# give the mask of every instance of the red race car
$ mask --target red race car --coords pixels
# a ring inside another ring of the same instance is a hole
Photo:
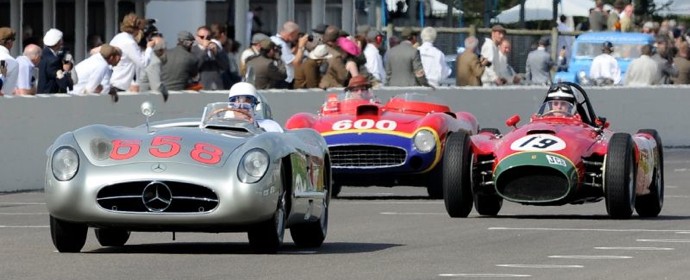
[[[328,144],[331,158],[333,177],[332,195],[337,195],[343,185],[352,186],[425,186],[431,198],[443,198],[441,166],[444,146],[448,135],[461,131],[466,135],[476,134],[478,127],[477,119],[471,114],[466,112],[454,112],[434,96],[426,94],[408,93],[395,96],[383,105],[372,96],[357,96],[347,92],[340,94],[330,94],[318,114],[298,113],[289,118],[285,125],[286,129],[312,128],[320,132]]]
[[[479,215],[497,215],[501,208],[503,200],[529,205],[556,205],[589,203],[605,200],[607,211],[611,218],[623,219],[630,218],[635,209],[640,217],[657,217],[662,208],[664,193],[663,162],[662,142],[656,129],[643,129],[634,134],[612,132],[606,119],[596,116],[585,91],[577,84],[566,82],[551,86],[539,111],[531,117],[530,122],[518,128],[519,116],[515,115],[507,120],[506,124],[515,129],[503,135],[495,129],[485,130],[474,136],[461,132],[452,134],[446,142],[443,167],[444,199],[446,210],[451,217],[467,217],[474,205]]]

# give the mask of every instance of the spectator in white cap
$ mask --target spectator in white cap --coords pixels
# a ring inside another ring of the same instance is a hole
[[[67,93],[72,86],[71,72],[73,65],[71,54],[63,52],[63,34],[59,29],[51,28],[45,35],[43,39],[44,46],[41,60],[39,65],[37,93]]]

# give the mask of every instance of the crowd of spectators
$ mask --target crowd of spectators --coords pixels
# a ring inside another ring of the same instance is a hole
[[[120,25],[120,32],[105,45],[99,36],[89,37],[89,56],[77,64],[69,53],[63,49],[63,33],[57,29],[50,29],[40,42],[29,43],[21,56],[14,58],[8,54],[15,41],[15,32],[9,27],[0,27],[0,95],[30,95],[38,93],[65,93],[77,95],[106,93],[181,90],[226,90],[239,81],[248,80],[260,89],[345,88],[354,77],[362,76],[375,88],[395,86],[414,86],[437,87],[452,74],[445,55],[436,45],[437,29],[425,26],[419,33],[407,27],[397,36],[387,36],[366,26],[358,27],[355,34],[349,34],[337,26],[321,24],[311,30],[305,30],[293,21],[284,22],[276,34],[263,34],[254,26],[247,29],[250,45],[241,51],[238,43],[228,36],[226,27],[221,24],[197,27],[195,34],[181,30],[174,39],[160,34],[145,34],[148,21],[132,13],[125,16]],[[588,19],[577,26],[575,30],[633,32],[647,33],[655,36],[655,43],[642,48],[640,57],[632,62],[626,76],[622,77],[612,53],[614,45],[610,41],[601,46],[602,54],[595,58],[590,71],[591,78],[608,78],[615,84],[635,85],[690,84],[690,56],[685,27],[672,20],[640,22],[634,19],[634,6],[623,0],[617,0],[609,11],[597,0]],[[464,40],[465,51],[455,57],[455,86],[496,86],[522,84],[550,84],[554,72],[566,69],[574,37],[562,35],[558,38],[558,61],[553,61],[549,52],[550,40],[541,38],[527,56],[525,63],[525,73],[517,73],[509,63],[512,48],[503,25],[494,25],[489,36],[481,39],[470,36]],[[566,16],[560,16],[557,29],[562,32],[574,31],[566,23]],[[260,21],[254,24],[260,28]]]

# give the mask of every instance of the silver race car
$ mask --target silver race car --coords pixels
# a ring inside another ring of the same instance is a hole
[[[252,119],[253,115],[234,108],[227,102],[207,104],[202,119],[178,119],[149,124],[148,119],[155,112],[149,102],[142,104],[142,113],[147,116],[146,124],[134,128],[91,125],[60,135],[47,151],[45,190],[52,240],[58,252],[79,252],[85,244],[88,228],[92,227],[101,246],[122,246],[128,241],[131,231],[170,232],[248,232],[249,245],[257,252],[275,253],[282,244],[285,229],[289,228],[295,244],[300,247],[320,247],[327,233],[331,178],[329,155],[326,143],[319,133],[309,128],[282,132],[266,132]]]

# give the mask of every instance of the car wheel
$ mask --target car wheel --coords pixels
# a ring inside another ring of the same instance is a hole
[[[117,229],[99,228],[95,228],[95,234],[98,241],[102,246],[123,246],[128,240],[130,236],[130,232],[125,230]]]
[[[652,135],[657,143],[657,147],[653,177],[650,187],[650,193],[636,198],[635,207],[639,216],[644,217],[654,217],[658,216],[663,206],[664,196],[664,177],[663,154],[663,147],[660,136],[656,130],[650,129],[643,129],[637,132],[640,133],[644,133]]]
[[[634,188],[635,184],[635,164],[633,154],[633,141],[630,135],[626,133],[615,133],[612,137],[609,142],[604,168],[604,187],[605,191],[607,212],[612,218],[621,219],[629,219],[632,214],[635,202]]]
[[[471,211],[473,203],[471,185],[471,162],[473,159],[469,135],[462,130],[452,134],[448,137],[444,151],[442,179],[443,181],[443,194],[445,206],[448,214],[452,217],[467,217]]]
[[[496,216],[499,212],[502,207],[503,198],[497,195],[475,195],[474,198],[475,208],[480,215]]]
[[[84,224],[74,223],[61,220],[50,215],[50,228],[52,240],[54,245],[59,252],[79,252],[83,247],[85,243],[87,235],[88,226]]]
[[[303,248],[316,248],[321,246],[326,237],[328,228],[328,217],[329,215],[328,202],[324,199],[322,207],[323,211],[321,216],[318,221],[304,224],[295,225],[290,228],[290,234],[296,246]]]
[[[342,185],[334,182],[332,183],[331,196],[332,197],[334,198],[338,196],[341,191],[342,187]]]
[[[282,246],[286,223],[286,201],[285,192],[283,192],[279,198],[276,210],[272,218],[255,226],[248,231],[248,235],[249,243],[253,250],[258,253],[267,253],[271,254],[276,253],[280,246]]]
[[[429,198],[434,199],[443,199],[443,182],[444,180],[442,176],[443,170],[443,163],[442,161],[437,164],[431,172],[429,172],[429,183],[426,187]]]

